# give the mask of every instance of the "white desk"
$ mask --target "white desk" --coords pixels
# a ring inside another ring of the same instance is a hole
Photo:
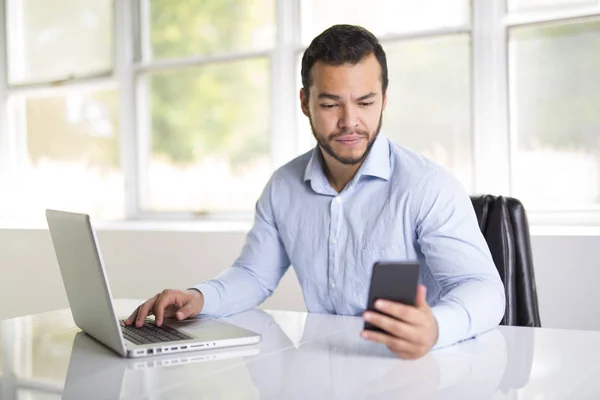
[[[364,341],[358,336],[363,324],[360,318],[277,311],[255,310],[229,318],[229,321],[261,333],[264,339],[258,347],[155,357],[151,359],[125,360],[78,331],[67,309],[43,314],[2,321],[1,330],[0,398],[25,400],[44,399],[234,399],[242,398],[293,399],[367,398],[512,399],[600,399],[600,332],[501,327],[477,338],[452,347],[432,352],[418,361],[404,361],[396,358],[382,346]],[[126,315],[140,302],[120,299],[116,305],[120,315]]]

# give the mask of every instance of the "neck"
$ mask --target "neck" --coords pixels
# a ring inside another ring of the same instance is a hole
[[[353,165],[347,165],[340,162],[321,149],[321,154],[323,155],[324,165],[324,171],[329,183],[339,194],[353,178],[365,159],[358,163]]]

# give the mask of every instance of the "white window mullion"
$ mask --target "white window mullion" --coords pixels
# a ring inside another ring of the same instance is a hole
[[[152,213],[147,211],[148,207],[147,203],[148,199],[148,172],[151,153],[151,98],[150,75],[143,70],[139,65],[151,65],[152,54],[150,18],[150,5],[148,0],[138,0],[137,13],[137,18],[139,29],[137,40],[137,51],[138,57],[134,66],[136,86],[136,98],[137,102],[135,107],[137,128],[136,132],[137,136],[136,150],[137,154],[137,163],[138,213],[136,217],[139,219],[147,219]]]
[[[3,33],[5,42],[5,54],[11,53],[10,64],[6,56],[7,82],[10,71],[10,81],[19,80],[26,75],[29,66],[26,61],[26,53],[24,21],[24,5],[22,0],[12,1],[10,9],[7,6],[7,1],[3,1],[3,8],[2,12],[6,14],[2,22]],[[8,26],[8,21],[11,21],[11,30]],[[9,64],[12,68],[8,68]],[[10,29],[10,35],[8,32]]]
[[[137,36],[134,27],[134,21],[137,1],[114,1],[115,31],[114,49],[115,59],[115,75],[119,84],[120,96],[120,152],[121,166],[124,174],[125,194],[125,218],[135,218],[139,211],[139,174],[137,160],[136,106],[136,96],[134,64],[135,60],[134,40]]]
[[[296,112],[295,108],[296,102],[292,100],[297,96],[295,83],[296,65],[296,50],[299,39],[299,7],[298,0],[276,0],[276,18],[277,30],[276,43],[271,60],[271,104],[270,151],[272,164],[275,169],[289,161],[297,154],[296,137]]]
[[[0,196],[0,207],[4,210],[8,209],[9,197],[14,196],[14,186],[11,177],[14,177],[14,159],[9,134],[7,120],[7,99],[8,95],[7,88],[7,64],[8,66],[6,39],[6,20],[5,15],[6,5],[4,0],[0,0],[0,192],[4,193],[9,195]]]
[[[474,188],[476,193],[510,195],[510,145],[508,116],[507,32],[503,22],[505,11],[505,3],[501,1],[474,1],[472,13],[472,59],[473,93],[472,102],[474,141]]]

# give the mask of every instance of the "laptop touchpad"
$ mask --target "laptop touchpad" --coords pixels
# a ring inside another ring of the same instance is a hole
[[[236,338],[243,336],[240,328],[227,324],[220,323],[214,320],[197,319],[195,320],[189,320],[170,323],[167,323],[167,325],[193,336],[201,340],[219,340]]]

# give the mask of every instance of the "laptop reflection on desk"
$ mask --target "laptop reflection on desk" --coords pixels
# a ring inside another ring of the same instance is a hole
[[[241,361],[235,359],[257,355],[260,353],[258,345],[241,346],[233,348],[207,350],[200,352],[164,355],[139,359],[128,359],[119,357],[113,352],[90,336],[83,332],[79,332],[75,335],[62,400],[81,399],[95,400],[106,399],[119,399],[123,390],[123,384],[127,371],[171,369],[189,364],[231,359],[233,364]]]

